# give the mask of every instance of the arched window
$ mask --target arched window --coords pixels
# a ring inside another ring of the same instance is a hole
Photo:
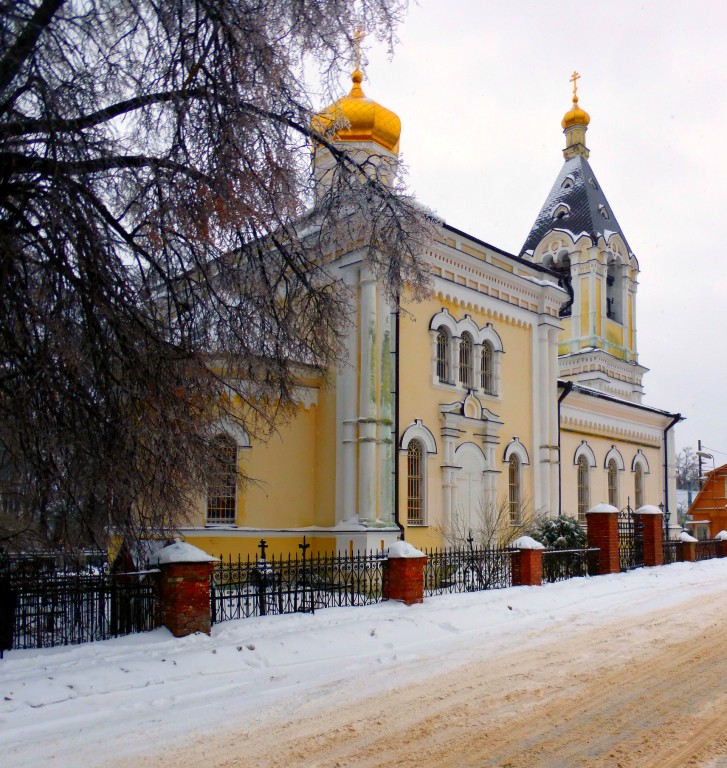
[[[467,332],[463,332],[460,340],[459,351],[459,377],[463,386],[469,388],[473,388],[473,341],[471,335]]]
[[[513,453],[509,459],[509,519],[511,525],[518,525],[522,522],[521,485],[521,466],[519,457]]]
[[[613,458],[609,460],[607,468],[608,478],[608,503],[612,506],[619,508],[618,470],[617,460]]]
[[[586,513],[590,506],[589,463],[586,455],[582,454],[578,457],[577,466],[578,513],[578,521],[582,523],[586,523]]]
[[[449,336],[446,330],[440,329],[437,334],[437,377],[440,382],[449,382]]]
[[[644,477],[643,468],[640,463],[636,463],[635,470],[635,509],[638,509],[644,505]]]
[[[212,459],[211,476],[207,496],[207,523],[219,523],[234,524],[236,520],[238,467],[237,466],[237,445],[233,438],[225,434],[221,434],[212,439]]]
[[[424,466],[425,452],[422,443],[417,439],[411,439],[407,451],[407,521],[409,525],[424,525]]]
[[[493,348],[490,342],[486,341],[482,344],[481,353],[481,387],[486,394],[495,394],[494,387],[494,353]]]

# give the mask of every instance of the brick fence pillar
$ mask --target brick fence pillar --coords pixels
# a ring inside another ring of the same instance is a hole
[[[540,586],[542,582],[542,557],[544,546],[530,537],[524,536],[513,542],[512,547],[518,550],[512,557],[512,586]]]
[[[680,555],[680,560],[684,562],[696,562],[696,545],[699,540],[684,531],[680,535],[679,539],[681,543],[680,548],[681,550]]]
[[[182,637],[197,632],[210,634],[211,628],[210,593],[210,575],[216,558],[189,544],[182,542],[177,542],[158,551],[150,560],[151,564],[157,565],[160,570],[160,597],[162,622],[172,633],[175,637]]]
[[[720,542],[719,547],[719,557],[727,557],[727,531],[722,530],[714,538]]]
[[[407,605],[423,602],[424,582],[424,567],[427,561],[426,555],[409,544],[402,541],[396,541],[388,549],[388,561],[384,563],[385,571],[383,590],[383,598],[402,601]]]
[[[643,540],[643,554],[644,566],[658,566],[663,565],[663,531],[662,512],[658,507],[651,505],[644,505],[634,512],[635,521],[642,526]]]
[[[618,530],[618,518],[619,512],[617,508],[604,503],[599,503],[586,513],[587,521],[588,546],[599,548],[599,574],[620,573],[619,539]]]

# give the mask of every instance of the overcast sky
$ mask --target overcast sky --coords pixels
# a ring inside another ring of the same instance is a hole
[[[412,191],[450,224],[517,255],[563,163],[561,118],[571,105],[571,72],[578,70],[580,106],[592,116],[587,138],[593,168],[641,268],[637,300],[638,360],[651,371],[645,375],[646,404],[684,414],[688,419],[676,428],[677,447],[702,443],[714,449],[717,465],[727,462],[727,413],[725,392],[727,376],[727,248],[724,241],[727,214],[727,3],[706,0],[647,2],[575,0],[566,5],[530,0],[423,0],[411,6],[392,60],[372,44],[365,47],[368,58],[364,91],[398,114],[402,121],[401,149]]]

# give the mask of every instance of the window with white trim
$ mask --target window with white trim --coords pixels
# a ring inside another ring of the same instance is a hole
[[[409,443],[407,451],[407,524],[412,525],[424,525],[424,472],[426,452],[420,440],[412,439]]]
[[[445,383],[449,382],[449,366],[450,344],[450,337],[445,329],[440,328],[437,334],[437,358],[436,363],[437,377],[439,381]]]
[[[463,332],[460,340],[459,349],[459,378],[462,386],[469,388],[473,388],[473,352],[474,346],[472,336],[467,332]]]
[[[642,465],[640,463],[636,463],[634,477],[635,490],[634,499],[634,509],[638,509],[644,505],[644,474]]]
[[[608,503],[612,506],[619,508],[618,468],[618,467],[615,457],[609,460],[607,468],[608,478]]]
[[[495,394],[494,357],[494,352],[492,344],[486,340],[482,345],[481,352],[480,383],[481,387],[486,394]]]
[[[586,514],[590,505],[590,490],[589,463],[586,455],[582,454],[578,457],[577,464],[577,480],[578,502],[577,513],[578,521],[582,523],[586,523]]]
[[[522,505],[521,482],[521,463],[519,457],[513,452],[509,459],[509,470],[508,474],[509,480],[509,520],[511,525],[519,525],[522,521]]]
[[[207,522],[213,524],[234,524],[236,520],[238,467],[237,454],[238,448],[234,439],[226,434],[219,434],[212,439],[212,457],[211,476],[207,494]]]

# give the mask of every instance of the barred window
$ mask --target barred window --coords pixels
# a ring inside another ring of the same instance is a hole
[[[211,477],[207,497],[207,523],[222,523],[235,524],[236,518],[237,475],[237,446],[234,440],[228,435],[217,435],[212,442],[213,454],[212,458]]]
[[[407,473],[408,483],[407,506],[407,522],[411,525],[424,525],[424,450],[422,444],[419,440],[413,439],[409,444],[407,454]]]
[[[492,345],[488,342],[484,342],[481,351],[481,387],[486,394],[496,394],[494,390],[494,372],[493,368],[494,360],[494,354]]]
[[[449,336],[445,330],[440,329],[437,335],[437,376],[440,382],[449,382]]]
[[[522,521],[521,488],[521,466],[519,457],[513,453],[509,459],[509,519],[511,525],[519,525]]]
[[[613,506],[619,508],[618,476],[618,467],[615,459],[609,459],[607,470],[608,472],[608,503]]]
[[[578,457],[577,468],[578,509],[578,521],[582,523],[586,523],[586,513],[590,505],[589,468],[588,459],[584,454]]]
[[[635,467],[635,509],[639,509],[644,503],[644,478],[642,465],[638,462]]]
[[[473,341],[470,333],[464,332],[460,340],[459,351],[459,377],[463,387],[472,388],[473,384]]]

